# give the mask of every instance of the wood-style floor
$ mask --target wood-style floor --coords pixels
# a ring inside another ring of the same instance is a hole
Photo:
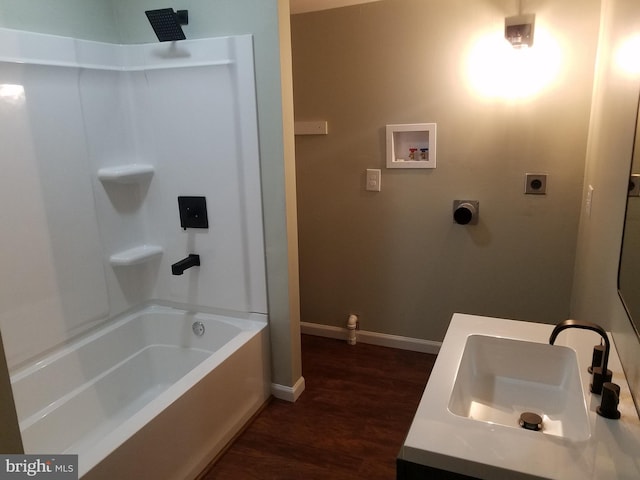
[[[204,475],[203,480],[242,480],[247,479],[272,480],[356,480],[395,480],[395,460],[411,422],[435,359],[433,355],[362,344],[349,346],[345,341],[302,335],[303,374],[307,387],[295,404],[273,399],[212,468]]]

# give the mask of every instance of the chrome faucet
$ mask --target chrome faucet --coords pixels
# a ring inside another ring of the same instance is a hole
[[[612,376],[612,372],[607,368],[610,348],[610,342],[606,332],[603,328],[596,324],[588,322],[583,322],[568,319],[557,324],[554,328],[549,339],[549,343],[553,345],[559,333],[564,330],[571,328],[575,328],[589,330],[596,332],[604,339],[605,346],[601,366],[592,368],[592,382],[590,386],[591,392],[595,394],[601,394],[604,382],[611,382]]]
[[[195,254],[190,254],[189,256],[171,265],[172,273],[174,275],[182,275],[186,269],[190,268],[194,266],[200,266],[200,256]]]

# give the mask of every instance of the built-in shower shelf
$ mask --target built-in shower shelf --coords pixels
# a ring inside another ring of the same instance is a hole
[[[151,260],[155,257],[163,253],[162,247],[154,245],[148,245],[143,245],[119,252],[112,255],[109,260],[112,266],[128,266],[140,264]]]
[[[154,172],[154,168],[152,165],[144,164],[129,164],[102,168],[98,170],[98,178],[104,182],[111,182],[128,184],[131,183],[138,183],[152,176]]]

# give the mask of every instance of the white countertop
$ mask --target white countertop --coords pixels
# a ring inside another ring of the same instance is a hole
[[[479,478],[497,480],[502,478],[511,480],[538,478],[565,480],[640,479],[640,422],[614,344],[612,340],[608,367],[613,373],[612,381],[620,386],[619,420],[608,420],[596,414],[596,409],[600,404],[601,396],[589,393],[591,375],[586,371],[591,362],[593,346],[600,342],[600,336],[593,332],[574,328],[562,331],[554,344],[570,347],[576,351],[589,418],[590,436],[586,441],[571,441],[565,438],[532,432],[515,426],[511,427],[489,423],[455,415],[448,410],[450,396],[467,337],[476,334],[547,343],[554,326],[543,324],[461,314],[454,314],[410,429],[400,453],[400,458],[415,463]]]

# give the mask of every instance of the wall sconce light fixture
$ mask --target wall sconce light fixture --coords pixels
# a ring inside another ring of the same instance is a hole
[[[535,14],[525,14],[508,17],[505,20],[505,37],[514,48],[518,48],[531,47],[533,44],[535,20]]]

